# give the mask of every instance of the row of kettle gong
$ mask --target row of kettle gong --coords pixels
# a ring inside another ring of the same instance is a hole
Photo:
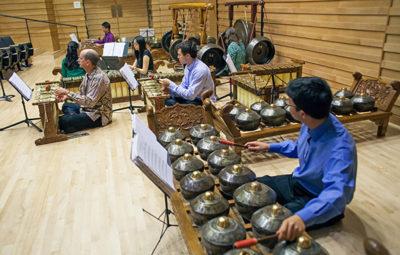
[[[262,100],[254,103],[248,108],[238,103],[235,103],[232,109],[229,113],[229,115],[235,122],[239,129],[243,131],[251,131],[255,130],[259,128],[261,122],[268,126],[280,126],[286,124],[286,121],[295,122],[293,118],[290,113],[289,107],[286,103],[286,99],[284,97],[280,97],[271,105],[266,102]]]
[[[245,232],[244,227],[234,219],[227,217],[230,209],[229,204],[226,198],[233,198],[237,209],[244,219],[252,222],[253,231],[258,237],[276,232],[283,220],[291,215],[290,211],[276,203],[276,193],[266,185],[256,181],[256,174],[246,166],[240,164],[241,158],[226,145],[219,143],[218,133],[212,125],[202,124],[193,127],[190,131],[191,140],[196,146],[200,156],[203,160],[207,160],[211,173],[219,178],[221,194],[215,191],[215,182],[213,177],[204,172],[205,165],[202,160],[192,154],[194,150],[192,144],[184,141],[184,136],[178,129],[170,127],[158,136],[159,141],[166,147],[171,159],[174,176],[180,183],[181,195],[190,202],[191,215],[194,223],[201,226],[202,242],[209,254],[237,254],[234,252],[252,252],[248,249],[230,250],[234,241],[244,239],[241,233]],[[275,246],[276,254],[286,254],[280,252],[292,247],[297,247],[295,243],[284,243]],[[321,249],[319,245],[309,240],[309,246],[302,244],[305,250]],[[271,248],[276,244],[277,239],[264,242],[264,244]],[[215,233],[215,225],[220,226]]]
[[[284,97],[280,97],[271,105],[262,100],[258,102],[253,103],[249,109],[238,103],[234,104],[233,108],[229,113],[229,115],[235,122],[238,128],[243,131],[253,131],[259,128],[261,122],[268,126],[279,126],[284,125],[286,121],[293,122],[297,122],[290,113],[290,109],[286,102],[287,101]],[[375,99],[370,95],[363,93],[353,95],[344,88],[336,93],[332,101],[331,110],[336,114],[343,115],[347,115],[354,112],[365,112],[374,110],[375,104]]]
[[[356,94],[356,95],[349,91],[345,88],[343,88],[336,92],[332,101],[332,111],[336,114],[343,115],[347,115],[354,112],[354,111],[359,112],[365,112],[374,110],[375,104],[375,99],[371,96],[365,93]]]
[[[194,223],[201,227],[202,242],[208,253],[209,254],[222,254],[232,248],[234,242],[246,238],[246,232],[242,225],[236,220],[228,217],[230,210],[229,201],[214,188],[214,178],[204,172],[196,171],[188,174],[182,178],[180,182],[181,192],[184,198],[190,201],[190,214]],[[248,182],[234,189],[236,182],[222,184],[221,178],[230,179],[219,175],[221,186],[221,193],[225,195],[233,190],[234,205],[243,218],[251,222],[252,230],[255,237],[261,237],[275,233],[286,218],[292,215],[290,211],[284,207],[276,203],[276,193],[266,185],[256,181]],[[275,247],[274,254],[287,254],[282,252],[291,247],[298,247],[292,243],[277,244],[277,238],[264,241],[261,244],[271,248]],[[303,252],[312,251],[315,249],[322,249],[316,244],[311,245],[311,241],[309,241],[310,245],[302,246]],[[237,169],[236,164],[230,169]],[[201,189],[206,192],[198,194]],[[228,190],[224,191],[224,187],[228,186]],[[220,173],[224,173],[225,167]]]

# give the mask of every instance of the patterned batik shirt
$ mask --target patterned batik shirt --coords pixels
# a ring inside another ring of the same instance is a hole
[[[69,98],[82,107],[82,112],[86,113],[93,121],[96,121],[100,116],[102,121],[102,126],[109,124],[112,120],[112,103],[110,81],[107,75],[97,66],[90,74],[86,74],[81,84],[79,89],[81,93],[75,93],[71,92],[68,94]]]

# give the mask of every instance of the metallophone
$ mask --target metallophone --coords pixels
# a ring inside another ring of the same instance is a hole
[[[111,89],[112,97],[112,102],[114,103],[129,102],[129,86],[118,70],[108,70],[104,72],[109,76]],[[61,81],[62,86],[74,92],[79,92],[79,87],[83,79],[83,76],[78,77],[62,78]],[[132,96],[132,100],[136,100],[140,99],[141,91],[140,85],[137,90],[132,91],[133,95]]]
[[[246,70],[247,74],[241,73],[231,76],[230,81],[231,87],[232,85],[233,98],[248,108],[253,103],[263,100],[270,103],[277,98],[279,93],[283,93],[288,83],[293,80],[302,76],[302,63],[284,63],[282,64],[272,65],[268,64],[264,65],[250,65],[248,70]]]
[[[183,70],[178,72],[170,73],[158,73],[151,75],[147,78],[143,78],[138,80],[143,92],[143,99],[146,106],[150,105],[154,107],[155,111],[161,110],[165,105],[165,99],[169,98],[169,94],[166,94],[161,91],[161,86],[157,80],[166,78],[177,83],[182,81],[183,75]]]
[[[43,83],[37,83],[34,90],[33,97],[33,105],[38,105],[44,136],[34,141],[36,145],[40,145],[67,140],[68,136],[60,133],[58,123],[60,110],[59,110],[57,101],[54,93],[57,88],[61,86],[59,82],[45,82]]]

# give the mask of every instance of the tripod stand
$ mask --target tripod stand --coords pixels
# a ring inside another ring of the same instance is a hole
[[[31,121],[33,120],[37,120],[41,118],[29,118],[27,114],[25,103],[23,96],[21,94],[21,99],[24,111],[25,119],[17,122],[8,126],[4,127],[5,128],[0,128],[0,131],[2,131],[4,130],[20,124],[25,123],[29,126],[28,127],[31,125],[40,132],[42,132],[42,129],[41,129]]]
[[[164,197],[165,207],[164,211],[157,217],[151,213],[144,209],[142,209],[143,211],[144,212],[152,217],[162,223],[162,227],[161,232],[159,239],[156,244],[152,251],[151,255],[153,255],[158,246],[167,230],[170,227],[176,227],[179,225],[175,224],[171,224],[170,221],[169,215],[172,214],[173,216],[173,212],[169,209],[168,204],[168,197],[166,193],[164,191]],[[164,215],[164,219],[163,220],[159,219]]]
[[[129,104],[129,106],[125,107],[123,107],[112,110],[112,112],[120,111],[125,109],[129,109],[131,113],[132,115],[134,110],[134,109],[138,109],[139,111],[145,107],[143,106],[136,106],[132,105],[132,94],[131,89],[128,85]]]
[[[2,74],[0,72],[0,83],[2,91],[2,94],[4,95],[0,96],[0,101],[6,101],[11,102],[12,100],[10,99],[14,97],[14,95],[7,95],[5,92],[5,91],[2,80],[3,78]]]

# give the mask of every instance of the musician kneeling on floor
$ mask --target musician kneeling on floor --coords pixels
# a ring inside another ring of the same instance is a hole
[[[303,124],[297,141],[285,141],[278,143],[250,142],[246,144],[251,151],[265,151],[279,153],[288,157],[299,159],[299,165],[290,175],[264,176],[257,180],[267,185],[276,191],[279,203],[291,210],[295,214],[283,222],[277,233],[279,239],[292,240],[302,234],[306,228],[313,229],[333,224],[343,218],[346,205],[352,200],[356,184],[357,156],[355,143],[352,137],[344,126],[334,115],[330,114],[330,107],[332,99],[332,93],[326,81],[316,77],[297,78],[289,83],[286,93],[289,97],[288,102],[292,116]]]
[[[209,67],[197,58],[197,46],[193,41],[185,40],[177,46],[178,59],[181,64],[186,66],[184,70],[184,78],[179,86],[168,79],[160,79],[160,82],[164,91],[170,93],[170,98],[165,100],[165,106],[171,106],[177,103],[182,104],[191,104],[200,105],[202,104],[201,95],[205,91],[214,89],[214,84]]]
[[[81,50],[81,52],[78,60],[80,65],[86,72],[79,89],[79,93],[74,93],[62,88],[57,89],[56,94],[58,101],[72,100],[72,103],[66,102],[63,104],[62,111],[64,115],[60,117],[59,122],[60,129],[66,133],[70,133],[89,128],[93,128],[108,125],[112,120],[112,107],[110,81],[106,74],[96,65],[99,60],[99,56],[97,52],[91,49]]]

